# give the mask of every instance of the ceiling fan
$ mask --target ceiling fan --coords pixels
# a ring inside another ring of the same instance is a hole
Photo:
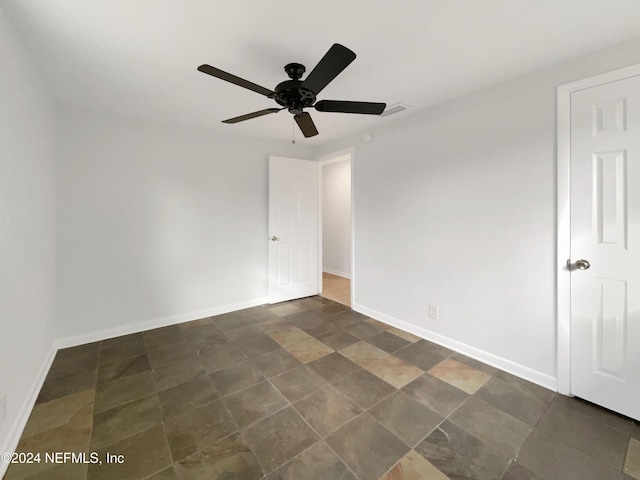
[[[254,118],[278,112],[285,109],[294,115],[295,121],[306,138],[317,135],[318,131],[309,113],[302,110],[306,108],[313,108],[321,112],[331,112],[380,115],[386,107],[385,103],[330,100],[321,100],[316,103],[316,96],[348,66],[357,57],[354,52],[340,44],[334,44],[304,80],[300,80],[306,70],[305,66],[297,63],[287,64],[284,69],[290,79],[279,83],[273,91],[209,65],[205,64],[198,67],[199,71],[258,93],[275,100],[282,108],[270,108],[224,120],[223,123],[233,124]]]

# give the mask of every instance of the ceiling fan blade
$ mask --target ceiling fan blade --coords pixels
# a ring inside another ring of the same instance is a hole
[[[356,57],[355,53],[342,45],[338,44],[334,44],[328,51],[303,82],[302,87],[311,91],[317,95],[322,90],[348,66]]]
[[[237,123],[262,116],[273,113],[276,113],[282,110],[281,108],[270,108],[268,109],[262,110],[247,114],[225,120],[222,121],[222,123],[233,124]]]
[[[321,100],[314,105],[315,109],[322,112],[331,112],[348,113],[363,114],[380,115],[386,107],[386,103],[364,102],[343,101],[327,100]]]
[[[308,138],[317,135],[318,133],[317,129],[311,117],[308,112],[303,112],[294,116],[294,118],[305,138]]]
[[[242,87],[253,91],[271,98],[275,97],[275,92],[256,84],[231,74],[223,71],[215,67],[205,64],[198,67],[198,70],[202,72],[223,80]]]

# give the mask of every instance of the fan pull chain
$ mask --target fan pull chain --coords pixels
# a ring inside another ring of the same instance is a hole
[[[295,121],[293,117],[292,118],[292,144],[295,144]]]

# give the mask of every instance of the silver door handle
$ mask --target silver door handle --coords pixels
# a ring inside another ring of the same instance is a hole
[[[279,240],[279,238],[275,236],[272,236],[271,239],[271,241],[275,241],[274,242]]]
[[[575,267],[580,270],[586,270],[590,268],[590,262],[584,259],[580,259],[575,262]],[[571,270],[573,266],[570,260],[568,260],[567,263],[568,268]]]
[[[590,268],[590,264],[587,260],[581,259],[579,260],[577,260],[575,264],[576,266],[579,270],[586,270]]]

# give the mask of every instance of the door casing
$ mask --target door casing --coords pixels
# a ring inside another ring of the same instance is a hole
[[[635,76],[640,75],[640,64],[638,64],[562,85],[557,87],[557,219],[556,294],[557,336],[557,389],[560,394],[571,395],[571,332],[570,273],[566,264],[567,260],[571,258],[570,187],[571,174],[570,169],[571,93],[585,89]]]

